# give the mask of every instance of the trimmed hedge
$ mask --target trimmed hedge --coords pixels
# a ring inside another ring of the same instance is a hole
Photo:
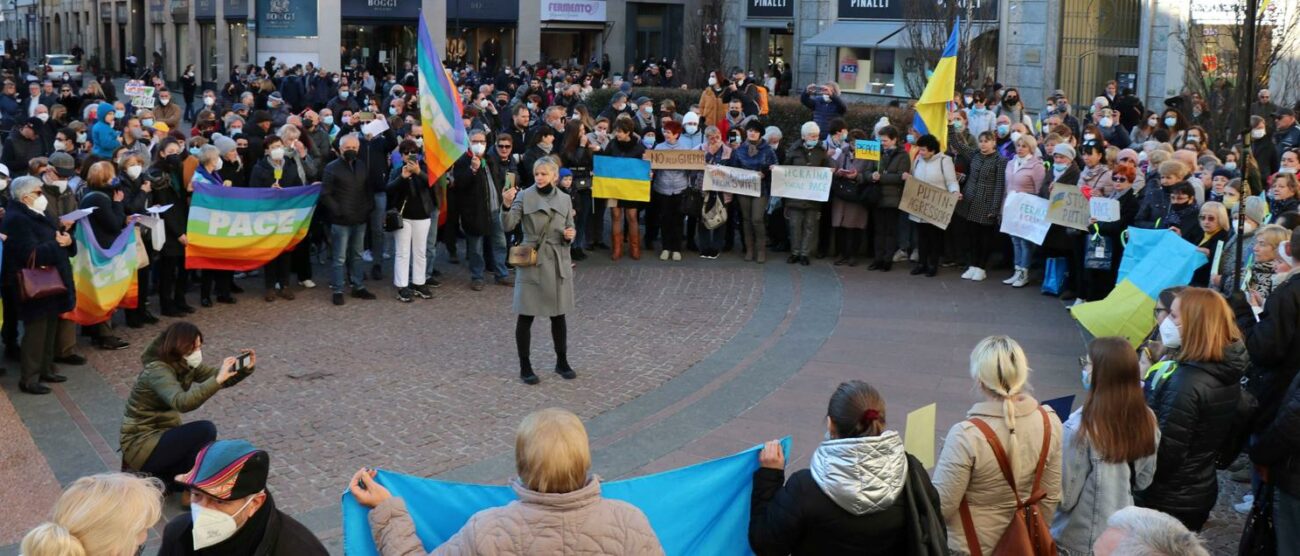
[[[885,116],[899,129],[900,135],[907,132],[906,126],[912,121],[913,111],[906,108],[894,108],[884,105],[860,103],[850,103],[844,117],[850,129],[861,129],[870,134],[880,117]],[[801,104],[798,97],[769,96],[769,115],[760,119],[765,126],[774,125],[782,130],[783,136],[788,139],[798,137],[801,126],[812,118],[812,111]],[[629,96],[633,99],[643,96],[653,99],[656,104],[665,99],[673,99],[679,113],[685,113],[690,105],[699,103],[703,90],[693,90],[654,88],[635,88]],[[607,108],[616,89],[596,89],[587,97],[586,103],[594,117]]]

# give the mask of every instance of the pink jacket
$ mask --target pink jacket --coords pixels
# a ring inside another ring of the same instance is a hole
[[[1016,166],[1017,162],[1015,158],[1009,161],[1006,170],[1006,192],[1008,196],[1012,193],[1017,192],[1026,193],[1032,195],[1037,195],[1040,186],[1046,174],[1046,169],[1041,158],[1035,155],[1026,163],[1021,165],[1017,171]]]
[[[562,494],[544,494],[529,490],[516,480],[510,483],[519,499],[505,506],[483,510],[472,516],[459,532],[431,553],[435,555],[515,555],[574,554],[664,555],[663,550],[645,515],[637,508],[625,502],[602,498],[598,476],[593,478],[580,490]],[[385,556],[425,555],[413,523],[402,499],[394,497],[383,502],[370,512],[369,520],[378,551]]]

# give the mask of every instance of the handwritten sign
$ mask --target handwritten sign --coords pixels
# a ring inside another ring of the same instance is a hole
[[[1002,222],[1000,232],[1028,240],[1036,244],[1041,245],[1051,225],[1048,219],[1049,201],[1036,196],[1020,192],[1015,192],[1008,196],[1004,204]]]
[[[700,150],[650,150],[645,153],[644,159],[650,161],[652,170],[703,170],[705,166],[704,152]]]
[[[829,199],[830,189],[833,172],[831,168],[821,167],[781,166],[772,166],[772,196],[789,199],[797,199],[824,202]]]
[[[1090,223],[1089,202],[1077,186],[1060,183],[1053,183],[1050,190],[1048,220],[1053,224],[1085,231]]]
[[[951,193],[945,188],[933,185],[915,178],[906,181],[899,208],[905,212],[939,228],[946,230],[951,220],[958,201],[956,193]]]
[[[762,176],[759,172],[725,166],[708,165],[704,173],[703,190],[708,191],[714,191],[754,197],[760,196],[762,187]]]
[[[1089,200],[1089,212],[1092,218],[1100,222],[1112,222],[1120,220],[1120,205],[1119,200],[1095,196]]]
[[[143,81],[137,80],[127,81],[124,87],[125,96],[129,97],[131,105],[139,109],[152,109],[154,106],[154,98],[155,88],[150,86],[146,86]]]
[[[871,140],[856,140],[854,149],[855,159],[874,161],[879,161],[881,156],[881,145],[879,141]]]

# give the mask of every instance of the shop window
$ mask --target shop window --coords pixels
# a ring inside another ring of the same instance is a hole
[[[232,67],[249,64],[248,33],[246,22],[242,21],[237,21],[228,23],[229,43],[229,60]]]
[[[870,49],[842,47],[838,49],[836,81],[842,91],[863,93],[870,92],[869,84],[872,68],[872,53]]]

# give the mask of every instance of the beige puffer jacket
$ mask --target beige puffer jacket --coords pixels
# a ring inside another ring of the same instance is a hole
[[[562,494],[545,494],[529,490],[516,480],[510,483],[519,499],[505,506],[481,511],[472,516],[459,532],[431,553],[435,555],[536,555],[585,554],[663,555],[663,550],[645,515],[637,508],[625,502],[601,497],[599,477],[592,477],[586,486],[578,490]],[[395,497],[383,502],[370,512],[369,520],[378,551],[385,556],[408,556],[425,554],[403,500]]]
[[[940,496],[943,515],[948,527],[948,546],[955,554],[968,554],[969,550],[959,510],[963,496],[967,499],[983,554],[989,554],[1010,522],[1016,502],[985,437],[976,426],[965,420],[954,425],[946,436],[941,454],[932,474],[932,481]],[[976,403],[968,412],[968,417],[979,417],[994,431],[1012,463],[1018,489],[1022,499],[1029,498],[1043,437],[1043,421],[1037,410],[1040,404],[1033,396],[1023,395],[1014,405],[1018,449],[1012,455],[1009,443],[1010,434],[1003,417],[1003,403],[991,401]],[[1047,495],[1039,504],[1040,513],[1049,525],[1061,500],[1062,473],[1062,422],[1049,407],[1045,407],[1051,428],[1050,446],[1040,485]]]

